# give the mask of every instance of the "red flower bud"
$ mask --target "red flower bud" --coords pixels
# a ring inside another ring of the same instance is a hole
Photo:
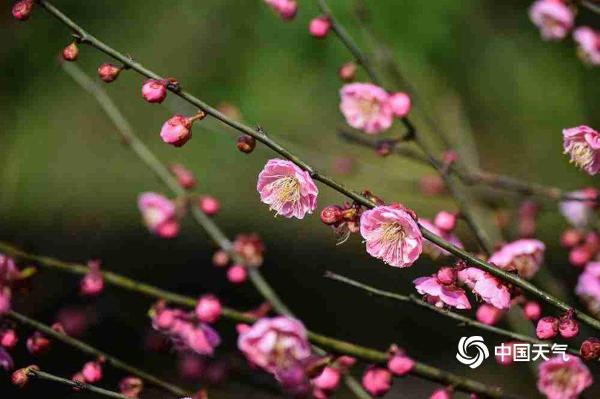
[[[16,370],[12,375],[11,379],[12,383],[13,384],[19,387],[24,387],[27,383],[29,379],[29,372],[32,370],[39,370],[39,367],[35,365],[30,365],[28,367]]]
[[[349,62],[344,64],[340,67],[338,71],[338,75],[341,80],[345,82],[350,82],[354,80],[355,78],[358,67],[357,67],[356,63],[352,62]]]
[[[199,206],[203,213],[209,216],[213,216],[217,214],[220,210],[220,203],[217,198],[208,195],[204,195],[199,198],[198,206]]]
[[[12,12],[13,17],[18,20],[23,21],[27,20],[30,16],[32,12],[34,4],[34,0],[22,0],[17,2],[13,5]]]
[[[121,68],[109,63],[104,63],[99,66],[98,70],[98,74],[101,80],[107,83],[114,81],[118,76],[122,70]]]
[[[167,83],[164,81],[154,79],[150,79],[145,82],[142,87],[142,95],[145,100],[151,103],[162,103],[167,95]]]
[[[341,221],[342,217],[342,210],[339,206],[335,205],[331,205],[324,208],[321,212],[320,217],[322,222],[327,225],[333,225]]]
[[[600,339],[593,337],[585,340],[580,347],[580,351],[581,355],[584,360],[595,360],[600,358]]]
[[[256,145],[256,139],[249,135],[245,135],[245,134],[238,137],[236,145],[238,150],[244,153],[251,153],[254,149]]]
[[[79,49],[76,42],[73,42],[67,46],[63,49],[62,55],[64,60],[69,61],[73,61],[77,60],[79,53]]]

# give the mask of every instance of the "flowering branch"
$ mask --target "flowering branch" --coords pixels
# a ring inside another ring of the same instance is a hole
[[[40,370],[35,367],[30,367],[24,370],[26,376],[69,386],[79,391],[88,391],[105,397],[121,399],[131,399],[131,398],[122,394],[104,389],[96,386],[79,381],[76,381],[57,376]]]
[[[514,398],[512,396],[503,392],[501,388],[491,386],[453,374],[417,361],[411,373],[421,378],[447,385],[452,386],[458,390],[477,393],[489,398]],[[192,308],[196,306],[197,299],[161,289],[103,269],[100,273],[105,281],[125,289],[143,294],[147,296]],[[312,343],[335,353],[353,356],[368,362],[382,363],[389,359],[389,353],[351,343],[309,331],[308,336]],[[0,241],[0,251],[19,259],[35,262],[42,266],[78,275],[85,275],[90,269],[86,266],[81,264],[64,262],[54,258],[27,253],[7,243]],[[222,312],[223,317],[236,322],[247,323],[253,323],[258,319],[249,314],[227,307],[223,307]],[[58,333],[48,327],[17,314],[16,319],[13,312],[8,314],[20,322],[19,318],[24,318],[24,322],[60,340],[64,335]],[[106,356],[109,362],[110,358],[97,350],[94,354]],[[86,348],[86,344],[80,343]],[[79,342],[68,337],[68,339]]]
[[[166,167],[156,156],[138,137],[127,120],[106,93],[104,89],[91,79],[75,65],[70,63],[63,63],[64,70],[83,88],[95,97],[102,108],[115,125],[125,144],[129,147],[148,168],[153,171],[166,186],[177,196],[183,196],[187,195],[186,191],[181,187]],[[195,221],[200,225],[220,248],[225,251],[239,264],[244,264],[245,260],[238,255],[233,249],[233,245],[219,226],[200,209],[196,207],[192,207],[191,211]],[[248,267],[248,273],[251,281],[260,294],[271,304],[277,313],[292,316],[293,314],[263,277],[261,272],[255,267]],[[345,383],[356,396],[363,399],[368,399],[368,395],[354,378],[348,375],[344,377]],[[316,352],[320,352],[320,348],[315,348]]]
[[[386,298],[413,305],[425,309],[460,322],[463,325],[486,331],[509,339],[532,344],[545,344],[546,342],[523,334],[517,333],[490,325],[474,320],[455,312],[445,309],[437,307],[413,295],[404,295],[379,289],[349,278],[329,271],[325,273],[325,277],[363,290],[370,294]],[[572,348],[568,348],[569,353],[579,356],[579,351]]]
[[[26,325],[70,346],[80,351],[90,355],[96,358],[104,358],[106,362],[114,367],[141,378],[152,384],[178,396],[191,396],[191,393],[173,384],[166,382],[155,376],[128,364],[117,358],[74,338],[53,329],[53,328],[19,313],[11,310],[5,316],[10,318],[21,324]]]
[[[401,143],[394,143],[392,149],[396,154],[413,160],[422,164],[432,166],[437,168],[444,167],[446,173],[455,173],[466,185],[485,185],[497,189],[515,192],[525,196],[537,196],[547,198],[554,201],[575,201],[598,202],[600,198],[595,199],[585,198],[565,192],[557,187],[547,186],[532,182],[526,182],[513,177],[494,173],[480,169],[466,168],[459,166],[456,162],[446,166],[441,160],[437,159],[432,160],[435,165],[423,154],[410,148],[401,145]],[[381,145],[381,140],[373,139],[369,138],[364,135],[360,135],[342,128],[339,133],[340,137],[351,143],[376,149]]]

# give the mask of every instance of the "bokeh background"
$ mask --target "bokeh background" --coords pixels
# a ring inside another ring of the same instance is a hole
[[[115,129],[93,98],[74,83],[57,62],[57,54],[70,41],[69,31],[39,8],[26,24],[11,19],[9,0],[0,5],[0,88],[0,237],[31,251],[73,261],[101,258],[105,268],[186,294],[216,293],[229,305],[250,310],[262,301],[250,284],[233,288],[210,262],[214,247],[196,224],[185,220],[180,238],[167,241],[152,237],[141,224],[135,201],[140,191],[167,191],[118,139]],[[425,217],[456,206],[449,197],[425,197],[418,191],[419,178],[433,171],[397,157],[380,158],[368,150],[342,142],[336,133],[343,121],[338,109],[338,67],[351,57],[334,37],[316,41],[306,33],[308,21],[319,13],[315,1],[302,0],[296,21],[284,24],[261,0],[98,1],[55,0],[56,5],[101,39],[162,74],[176,77],[186,89],[213,105],[234,103],[250,125],[260,123],[269,133],[313,164],[357,189],[368,188],[384,198],[403,202]],[[459,145],[463,157],[487,169],[571,190],[599,183],[572,167],[562,153],[561,128],[584,124],[599,128],[600,73],[579,62],[572,42],[544,43],[526,15],[530,1],[428,0],[365,0],[375,33],[391,47],[405,77],[416,90],[415,120],[427,135],[426,114]],[[268,248],[263,274],[310,329],[381,349],[395,341],[421,360],[504,387],[528,397],[537,397],[534,379],[525,363],[504,370],[490,360],[474,372],[454,360],[458,337],[475,333],[449,321],[355,291],[322,278],[327,269],[397,292],[413,292],[411,280],[435,269],[426,259],[410,270],[395,270],[368,257],[358,236],[337,247],[332,231],[322,225],[316,215],[301,221],[274,218],[259,201],[255,189],[257,173],[273,153],[259,145],[250,157],[235,150],[235,132],[209,119],[194,126],[194,138],[182,150],[164,145],[158,137],[161,124],[174,113],[194,113],[193,108],[172,95],[160,106],[147,104],[140,98],[141,77],[127,71],[106,89],[146,144],[166,162],[181,162],[197,173],[200,192],[218,196],[223,210],[215,219],[231,237],[240,232],[260,232]],[[83,338],[94,345],[174,381],[193,387],[200,383],[178,377],[177,354],[145,352],[143,339],[149,328],[147,311],[151,301],[109,286],[99,300],[84,300],[77,295],[78,278],[43,269],[34,280],[31,294],[16,298],[16,309],[50,324],[64,308],[87,309],[96,316]],[[211,387],[211,398],[281,398],[270,378],[247,370],[236,356],[233,324],[223,321],[218,326],[226,339],[205,375],[210,380],[229,364],[228,379]],[[553,203],[544,203],[537,235],[548,244],[546,267],[571,293],[577,274],[556,242],[565,224]],[[20,367],[34,362],[57,374],[72,375],[88,358],[59,344],[44,359],[31,359],[21,344],[14,357]],[[70,396],[64,388],[38,382],[20,393],[8,385],[6,376],[0,378],[0,397]],[[330,5],[365,49],[371,44],[355,17],[354,1],[331,0]],[[412,378],[398,380],[389,398],[425,398],[435,385]],[[107,56],[82,46],[78,65],[92,75]],[[324,186],[319,199],[321,206],[345,200]],[[496,193],[485,196],[496,205],[516,204],[515,196]],[[600,19],[582,8],[577,23],[600,26]],[[104,385],[113,388],[122,374],[107,367]],[[459,232],[469,248],[476,248],[466,229]],[[165,397],[148,388],[145,398]],[[351,163],[351,170],[339,171],[339,163]],[[600,394],[598,388],[587,393],[589,399]],[[504,239],[515,238],[509,225]],[[342,390],[337,397],[352,397]],[[22,342],[29,330],[22,329]]]

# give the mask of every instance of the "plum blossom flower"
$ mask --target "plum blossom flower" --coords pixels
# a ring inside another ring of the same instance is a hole
[[[543,261],[545,249],[544,243],[535,239],[520,239],[504,245],[501,249],[492,254],[488,261],[507,271],[517,271],[520,276],[527,279],[531,278],[535,275]]]
[[[295,217],[301,220],[307,213],[312,214],[316,207],[318,191],[319,190],[308,172],[301,169],[291,161],[279,159],[270,159],[258,176],[257,188],[262,202],[270,206],[270,209],[275,211],[277,215],[289,218]]]
[[[459,248],[465,248],[460,240],[455,234],[450,231],[443,230],[439,228],[428,219],[418,219],[421,226],[433,233],[439,236],[453,245]],[[426,240],[423,245],[423,252],[430,256],[431,258],[436,259],[441,256],[449,256],[450,254],[448,251]]]
[[[583,125],[563,130],[563,137],[564,153],[570,155],[570,162],[575,164],[576,166],[593,176],[600,171],[600,133],[588,126]]]
[[[599,190],[593,187],[588,187],[581,190],[567,193],[574,198],[579,198],[590,199],[590,201],[570,200],[562,201],[559,205],[560,213],[566,218],[569,223],[575,227],[581,228],[586,226],[590,221],[591,217],[592,217],[596,199],[600,198],[600,194]]]
[[[443,284],[438,277],[438,273],[437,273],[429,277],[423,277],[415,279],[413,282],[418,293],[422,295],[426,295],[429,301],[442,308],[445,305],[459,309],[470,309],[471,307],[470,303],[463,289],[456,286],[453,282],[449,284]]]
[[[381,260],[393,267],[409,267],[417,260],[423,250],[423,238],[418,225],[412,215],[405,209],[398,205],[383,205],[363,212],[360,219],[360,232],[366,243],[367,252],[372,256]]]
[[[240,333],[238,340],[238,347],[246,357],[249,362],[271,373],[275,374],[280,370],[289,368],[308,359],[311,355],[311,349],[307,337],[307,333],[303,325],[300,321],[287,317],[262,318],[253,325]]]
[[[467,286],[472,289],[473,293],[480,296],[482,300],[500,309],[508,309],[510,306],[511,297],[508,288],[496,277],[480,269],[472,267],[468,267],[458,272],[458,279]]]
[[[586,265],[584,270],[580,275],[575,290],[576,294],[585,302],[590,311],[596,314],[600,314],[600,262],[591,262]]]
[[[531,20],[540,30],[541,35],[544,40],[557,40],[564,39],[572,28],[574,24],[575,15],[572,10],[561,0],[537,0],[529,10],[529,15]]]
[[[268,5],[279,14],[282,19],[287,20],[292,20],[296,15],[298,6],[296,0],[265,0],[266,4]]]
[[[581,393],[592,384],[593,380],[590,372],[580,359],[580,358],[572,355],[568,355],[568,359],[564,360],[561,356],[554,357],[541,363],[538,368],[539,372],[537,386],[539,391],[545,395],[549,399],[577,399]]]
[[[378,134],[388,129],[393,124],[394,113],[389,94],[382,88],[370,83],[353,83],[344,85],[340,92],[341,99],[340,109],[346,119],[347,123],[352,127],[363,131],[368,134]]]
[[[578,52],[582,60],[587,63],[594,66],[600,65],[600,32],[589,27],[584,26],[576,29],[573,33],[573,37],[578,45]]]
[[[140,195],[138,199],[138,207],[142,215],[146,227],[153,233],[164,238],[171,238],[176,236],[179,231],[179,224],[176,217],[176,206],[174,202],[159,194],[151,192],[145,192]]]

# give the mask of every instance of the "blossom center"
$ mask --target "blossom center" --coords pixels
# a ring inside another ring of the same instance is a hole
[[[296,204],[301,198],[300,191],[300,183],[296,177],[288,176],[276,180],[271,185],[274,195],[274,200],[270,207],[273,210],[277,212],[281,211],[285,204],[290,203]]]
[[[406,234],[402,226],[398,222],[389,223],[385,224],[382,228],[381,240],[385,243],[392,244],[399,242],[405,238]]]
[[[557,386],[561,388],[561,390],[565,391],[570,388],[573,376],[569,370],[565,369],[560,369],[555,371],[552,375],[552,380]]]
[[[380,108],[380,102],[373,98],[371,99],[359,99],[358,106],[362,114],[371,119],[375,118],[379,114]]]
[[[585,142],[577,142],[572,145],[570,149],[571,157],[571,161],[580,168],[584,169],[593,163],[594,157],[594,153],[590,146]]]

